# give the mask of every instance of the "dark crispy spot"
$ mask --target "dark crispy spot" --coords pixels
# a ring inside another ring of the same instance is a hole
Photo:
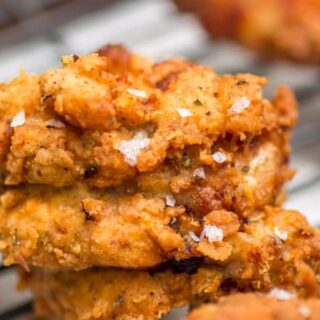
[[[81,210],[84,212],[85,216],[85,220],[88,221],[95,221],[95,217],[92,215],[91,215],[89,211],[87,211],[84,205],[83,201],[81,201]]]
[[[245,80],[241,80],[237,81],[236,85],[238,86],[242,85],[246,85],[249,83]]]
[[[198,99],[197,98],[194,102],[194,104],[198,106],[202,106],[202,102]]]
[[[76,62],[79,58],[79,56],[75,54],[73,56],[73,61]]]
[[[217,92],[215,92],[214,95],[215,98],[218,98],[219,97],[219,93]]]
[[[84,176],[83,174],[84,179],[88,179],[91,178],[97,174],[99,170],[99,167],[97,165],[93,164],[89,166],[85,169]]]
[[[246,165],[242,167],[242,172],[246,173],[250,171],[250,166],[248,165]]]
[[[203,258],[201,257],[191,257],[193,258],[178,261],[176,260],[170,260],[160,265],[150,269],[148,269],[151,275],[154,275],[155,273],[162,272],[169,270],[170,270],[174,273],[183,273],[192,274],[196,273],[199,268],[202,264],[203,262]]]
[[[225,293],[230,293],[237,290],[241,291],[239,287],[238,283],[231,278],[226,278],[222,283],[220,289]]]
[[[184,260],[172,260],[171,263],[171,268],[174,273],[183,273],[192,274],[196,273],[198,269],[201,265],[204,259],[196,257],[192,257],[192,258]]]
[[[205,115],[210,116],[211,114],[211,112],[209,111],[205,113],[207,114]]]

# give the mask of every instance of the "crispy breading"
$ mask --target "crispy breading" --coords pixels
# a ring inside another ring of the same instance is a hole
[[[284,87],[280,87],[273,102],[263,97],[262,86],[266,83],[266,79],[247,74],[218,76],[208,67],[202,67],[187,61],[170,60],[155,64],[118,47],[112,47],[96,54],[62,57],[63,67],[49,70],[38,76],[29,76],[22,74],[9,83],[0,85],[0,112],[2,116],[0,126],[0,148],[5,185],[15,185],[23,183],[69,186],[79,183],[84,183],[103,188],[117,186],[130,179],[139,179],[140,175],[162,169],[168,161],[180,164],[185,153],[193,152],[195,166],[221,167],[211,157],[217,144],[225,145],[231,141],[242,143],[250,142],[255,136],[277,131],[284,132],[291,128],[296,120],[296,103],[292,92]],[[139,141],[130,146],[131,158],[120,148],[138,134],[144,137],[144,145],[132,151]],[[10,120],[24,108],[26,115],[26,124],[10,129]]]
[[[311,237],[317,244],[317,237],[301,215],[293,212],[270,208],[253,216],[241,219],[234,213],[223,210],[214,210],[201,217],[189,215],[182,206],[170,207],[163,198],[139,194],[124,197],[114,194],[107,194],[102,191],[89,191],[85,189],[64,189],[56,190],[49,188],[25,187],[27,188],[7,192],[1,197],[0,228],[1,236],[0,247],[3,251],[5,265],[19,263],[28,270],[30,265],[52,268],[63,268],[82,269],[94,266],[111,266],[127,268],[145,268],[157,265],[173,258],[178,260],[194,257],[204,257],[209,261],[219,261],[225,263],[233,259],[236,254],[246,255],[245,251],[247,240],[254,246],[259,246],[260,241],[267,243],[273,242],[277,246],[282,244],[275,234],[275,227],[288,233],[287,245],[300,239],[295,233],[305,229],[311,232]],[[210,240],[210,231],[206,237],[203,231],[207,225],[217,227],[223,234],[221,239]],[[260,255],[255,257],[260,260]]]
[[[142,318],[146,320],[160,319],[164,315],[170,312],[173,307],[186,304],[189,299],[190,276],[186,274],[175,274],[168,272],[153,275],[145,271],[125,271],[118,269],[93,269],[79,272],[65,272],[52,274],[38,270],[34,270],[30,273],[21,273],[21,280],[20,287],[29,288],[37,295],[34,305],[36,314],[41,316],[56,315],[61,316],[67,320],[88,320],[117,319],[125,320]]]
[[[19,161],[10,164],[11,172],[16,171],[20,177],[29,180],[35,180],[44,184],[57,181],[67,183],[72,183],[75,174],[89,185],[103,185],[107,181],[117,183],[127,175],[123,186],[117,187],[124,193],[144,192],[154,194],[173,194],[179,204],[187,206],[194,214],[207,213],[212,210],[224,208],[245,216],[256,210],[262,209],[265,205],[274,204],[277,197],[285,182],[291,178],[293,172],[288,167],[289,152],[288,135],[284,133],[274,133],[253,138],[249,141],[242,142],[237,140],[223,139],[216,142],[212,152],[223,152],[226,156],[226,160],[222,163],[215,162],[207,165],[200,163],[202,155],[198,148],[189,148],[175,158],[167,159],[165,164],[157,170],[149,173],[142,173],[133,178],[136,172],[132,168],[130,180],[127,172],[119,173],[125,167],[116,168],[122,155],[116,152],[117,158],[112,157],[105,167],[99,167],[95,164],[86,163],[84,170],[77,165],[60,146],[66,143],[72,145],[79,155],[91,154],[91,150],[81,146],[77,147],[76,142],[72,137],[62,137],[61,132],[54,129],[46,133],[45,129],[26,125],[23,131],[23,139],[29,143],[18,142],[19,136],[17,132],[12,144],[18,147],[13,149]],[[28,154],[34,150],[38,150],[33,164],[26,173],[25,165],[20,162],[19,155]],[[109,146],[110,141],[100,152],[102,160],[112,152]],[[61,164],[69,167],[60,174]],[[206,157],[205,161],[211,161],[212,157]],[[199,169],[203,171],[203,175],[199,176]],[[40,144],[42,148],[38,149]]]
[[[252,0],[174,0],[180,8],[191,11],[197,14],[206,29],[217,39],[223,38],[232,39],[267,56],[285,59],[290,59],[298,62],[320,64],[320,2],[317,0],[266,0],[262,1]]]
[[[146,271],[127,271],[119,269],[94,269],[78,272],[65,272],[51,273],[47,271],[34,270],[30,273],[20,272],[20,289],[30,288],[36,296],[34,307],[37,315],[48,316],[48,315],[61,316],[67,320],[79,320],[136,319],[140,317],[147,320],[159,319],[168,313],[174,308],[189,305],[198,306],[205,302],[215,302],[230,292],[251,292],[257,289],[252,287],[250,278],[241,281],[242,287],[237,287],[237,280],[239,273],[235,275],[235,280],[230,285],[230,278],[225,279],[228,275],[220,268],[216,266],[202,266],[193,274],[165,271],[153,273]],[[319,297],[319,291],[303,292],[290,287],[289,289],[285,287],[277,288],[275,283],[270,283],[265,287],[259,287],[255,292],[272,293],[281,291],[290,296],[300,296],[304,298],[311,296]],[[230,302],[234,301],[237,310],[241,313],[241,307],[236,304],[237,300],[231,298]],[[255,300],[251,300],[253,308],[259,306]],[[193,315],[205,314],[200,310]],[[273,305],[269,302],[267,306],[272,310]],[[306,300],[294,300],[302,303]],[[222,311],[218,304],[217,310]],[[242,303],[246,300],[239,298]],[[302,270],[299,275],[304,274]],[[265,302],[272,299],[267,298]],[[301,317],[293,319],[304,319]],[[316,279],[313,279],[315,285]]]
[[[320,299],[310,298],[312,299],[300,299],[290,298],[290,294],[287,296],[289,300],[281,300],[282,296],[280,292],[279,296],[280,300],[270,295],[248,294],[237,294],[225,297],[219,300],[219,303],[215,304],[206,304],[195,310],[190,313],[186,319],[191,320],[254,320],[258,319],[263,320],[275,320],[279,319],[284,320],[299,320],[305,319],[316,320],[320,318]]]
[[[320,290],[317,278],[320,271],[320,235],[298,212],[267,208],[263,218],[254,220],[242,225],[242,231],[220,243],[216,242],[211,245],[211,252],[223,256],[227,247],[232,246],[231,255],[222,261],[216,260],[205,260],[206,264],[199,258],[178,261],[173,260],[155,269],[146,271],[135,271],[107,268],[90,269],[78,272],[70,271],[53,272],[46,270],[33,269],[30,273],[22,271],[22,287],[31,288],[37,298],[36,309],[39,314],[63,315],[66,320],[117,319],[135,319],[141,317],[145,319],[157,319],[168,312],[174,307],[190,304],[196,306],[204,302],[217,301],[219,297],[238,292],[270,292],[274,294],[283,289],[300,298],[319,297]],[[215,217],[206,217],[208,223]],[[233,232],[229,227],[225,232]]]

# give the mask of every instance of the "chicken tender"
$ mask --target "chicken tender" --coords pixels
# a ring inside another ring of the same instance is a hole
[[[22,277],[21,287],[31,288],[37,298],[35,304],[37,313],[63,316],[66,320],[117,319],[136,319],[140,317],[147,319],[157,319],[169,312],[174,307],[179,307],[189,304],[196,306],[208,301],[215,302],[222,296],[238,292],[258,292],[299,298],[318,297],[320,293],[317,279],[320,271],[320,251],[319,232],[310,226],[298,212],[268,208],[264,214],[264,218],[246,222],[242,227],[243,231],[227,241],[211,243],[201,241],[197,250],[208,251],[218,259],[203,262],[203,260],[195,257],[180,261],[172,260],[157,268],[146,271],[134,271],[108,268],[102,269],[96,268],[78,272],[70,271],[53,272],[46,270],[32,269],[31,273],[21,271]],[[225,258],[229,245],[232,246],[230,257]]]
[[[272,290],[271,295],[245,294],[237,294],[227,297],[221,299],[218,304],[207,304],[191,312],[187,319],[192,320],[254,320],[258,319],[263,320],[275,320],[279,319],[284,320],[296,320],[305,319],[316,320],[320,318],[320,299],[296,299],[291,295],[280,290]]]
[[[29,188],[23,190],[11,191],[3,195],[0,216],[0,231],[1,235],[0,248],[3,252],[4,262],[7,265],[19,263],[28,271],[30,265],[52,268],[62,268],[83,269],[95,266],[110,266],[126,268],[145,268],[155,266],[171,259],[181,260],[193,257],[204,257],[211,261],[229,261],[237,251],[243,237],[248,238],[253,227],[255,233],[252,237],[252,241],[257,242],[278,239],[275,231],[283,231],[288,237],[285,242],[297,241],[294,235],[297,230],[304,227],[314,234],[314,230],[307,224],[303,217],[293,212],[270,208],[247,218],[240,218],[233,212],[222,210],[214,210],[201,217],[191,215],[181,206],[170,207],[163,198],[139,194],[125,197],[78,189],[63,190]],[[260,220],[254,224],[249,222],[256,219]],[[259,234],[255,231],[258,227],[262,230]],[[298,219],[300,227],[295,224]],[[292,238],[289,229],[293,231]]]
[[[206,213],[212,210],[224,208],[245,216],[268,205],[275,204],[277,197],[283,186],[293,175],[293,171],[288,167],[289,153],[288,134],[279,132],[254,137],[249,141],[235,141],[224,139],[216,142],[213,153],[217,161],[211,165],[201,165],[200,160],[201,155],[198,149],[191,148],[187,150],[176,159],[169,159],[158,170],[148,173],[141,173],[135,178],[127,179],[123,186],[118,186],[119,192],[126,194],[142,192],[154,194],[172,194],[179,204],[186,206],[193,214]],[[28,142],[25,148],[32,148],[33,143],[44,145],[52,140],[60,141],[61,135],[55,131],[47,135],[27,126]],[[89,185],[101,180],[97,165],[90,165],[84,172],[84,179]],[[50,162],[45,170],[50,176],[64,179],[55,170],[55,165]],[[26,173],[22,177],[27,178],[38,174],[41,166],[36,165]],[[59,158],[59,149],[56,143],[48,147],[55,156]],[[71,181],[70,170],[77,170],[71,165],[71,169],[64,171],[64,177]],[[45,174],[39,177],[39,182],[45,183],[44,179],[49,175]],[[20,152],[24,153],[24,144],[18,148]],[[47,150],[41,149],[41,153],[46,157]]]
[[[188,289],[191,277],[187,274],[175,274],[168,272],[153,275],[146,271],[125,271],[118,269],[93,269],[80,272],[47,273],[40,270],[35,270],[31,273],[21,273],[21,278],[20,288],[31,288],[36,297],[34,307],[36,315],[43,316],[60,316],[67,320],[80,320],[139,319],[151,320],[158,319],[170,312],[173,307],[187,304],[190,293]]]
[[[96,54],[62,57],[63,67],[49,70],[41,75],[30,76],[23,74],[0,88],[0,154],[3,184],[16,185],[24,183],[53,185],[57,187],[70,186],[81,183],[102,188],[119,186],[130,180],[138,180],[142,175],[157,171],[164,172],[167,163],[174,163],[176,168],[188,166],[194,169],[204,166],[215,170],[229,164],[232,159],[232,154],[216,158],[213,154],[231,142],[242,144],[249,143],[254,137],[279,132],[287,132],[296,122],[296,100],[288,88],[280,87],[272,103],[264,98],[262,88],[266,79],[247,74],[218,76],[208,67],[202,67],[187,61],[170,60],[155,64],[117,47],[103,50]]]
[[[317,0],[267,0],[263,1],[251,0],[175,0],[179,7],[183,9],[189,10],[197,14],[204,26],[212,35],[216,39],[223,38],[232,39],[267,56],[277,58],[288,59],[303,63],[320,64],[320,2]]]

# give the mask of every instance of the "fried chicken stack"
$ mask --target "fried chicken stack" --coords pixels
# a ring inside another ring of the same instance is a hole
[[[292,60],[299,63],[320,64],[320,0],[174,0],[179,8],[195,13],[209,33],[216,39],[229,39],[234,40],[268,57]]]
[[[290,132],[297,119],[295,98],[288,88],[281,86],[272,101],[266,99],[261,91],[266,79],[248,74],[218,76],[212,69],[182,60],[171,60],[155,63],[131,53],[119,46],[109,46],[94,54],[62,57],[62,68],[51,69],[40,75],[21,74],[9,83],[1,85],[0,94],[1,129],[0,146],[2,193],[0,200],[0,245],[6,265],[21,264],[21,286],[31,288],[36,296],[36,312],[62,316],[66,319],[157,319],[166,314],[174,307],[211,301],[232,292],[268,292],[273,289],[284,290],[300,297],[318,296],[319,292],[317,281],[320,265],[320,233],[310,226],[301,214],[277,208],[284,199],[283,185],[294,173],[288,166]]]

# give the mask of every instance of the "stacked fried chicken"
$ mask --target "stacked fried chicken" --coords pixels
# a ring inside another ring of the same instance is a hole
[[[284,210],[278,207],[284,199],[283,185],[294,173],[288,166],[290,132],[297,118],[295,97],[287,87],[280,87],[272,102],[264,98],[262,88],[267,79],[248,74],[218,76],[212,69],[183,60],[169,60],[157,63],[131,53],[119,46],[107,46],[97,53],[83,56],[67,56],[62,58],[62,67],[49,70],[40,75],[20,75],[0,88],[1,135],[0,146],[2,193],[0,200],[0,245],[6,265],[20,264],[21,286],[31,288],[36,297],[35,310],[40,315],[54,314],[69,320],[113,319],[157,319],[170,312],[171,308],[187,305],[195,306],[235,292],[273,293],[276,299],[279,293],[302,298],[316,296],[320,293],[317,278],[320,271],[320,234],[297,212]]]

